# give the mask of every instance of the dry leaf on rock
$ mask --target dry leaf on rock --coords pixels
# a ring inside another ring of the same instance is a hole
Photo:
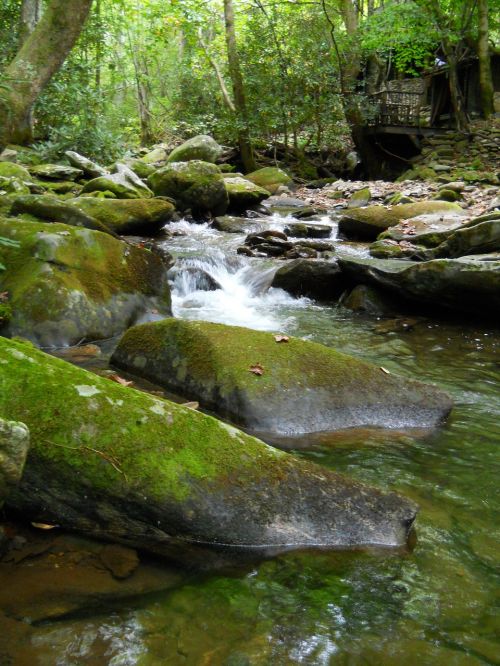
[[[279,335],[275,335],[274,338],[277,343],[288,342],[289,342],[289,337],[285,335],[277,334]]]
[[[135,383],[132,381],[130,381],[123,378],[117,374],[110,374],[105,376],[108,378],[108,379],[126,387],[132,386]]]
[[[258,363],[257,364],[250,366],[249,371],[256,375],[260,376],[264,374],[264,370],[263,366]]]

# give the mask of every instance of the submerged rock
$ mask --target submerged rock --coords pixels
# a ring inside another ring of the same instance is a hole
[[[500,310],[500,254],[487,255],[466,256],[455,259],[439,259],[422,262],[416,262],[392,259],[374,259],[340,258],[339,263],[346,276],[354,282],[375,285],[408,299],[437,307],[472,313],[491,318],[497,317]]]
[[[18,483],[22,475],[29,447],[29,432],[27,427],[23,423],[12,421],[7,421],[0,417],[0,509],[3,505],[3,502],[8,495],[10,490]]]
[[[386,294],[371,286],[365,285],[358,285],[342,298],[341,304],[342,306],[355,312],[364,313],[375,316],[385,316],[392,315],[399,310],[394,301]]]
[[[202,564],[216,548],[232,553],[254,551],[263,554],[301,547],[352,547],[364,545],[399,546],[405,543],[416,513],[415,504],[393,493],[387,494],[280,451],[213,418],[183,406],[120,385],[87,372],[26,345],[0,338],[0,354],[3,362],[2,409],[7,419],[22,419],[31,430],[32,444],[21,483],[9,496],[9,504],[31,520],[57,524],[85,534],[164,555],[186,563],[187,554],[198,555]]]
[[[177,209],[183,211],[190,209],[195,216],[210,213],[215,216],[224,214],[228,206],[229,199],[221,172],[218,167],[210,163],[197,160],[188,162],[176,162],[170,163],[158,170],[148,178],[148,182],[156,196],[163,196],[170,197],[175,200]]]
[[[34,222],[0,219],[0,235],[19,242],[19,247],[0,246],[0,260],[9,269],[0,273],[0,291],[8,291],[12,315],[2,332],[27,338],[42,346],[60,346],[84,339],[100,339],[118,334],[151,311],[165,315],[170,315],[170,296],[165,269],[159,257],[144,249],[129,245],[106,234],[56,223],[45,224]]]
[[[294,434],[323,431],[366,425],[388,427],[428,427],[437,425],[447,416],[452,406],[451,399],[436,387],[382,372],[380,368],[316,343],[290,338],[286,343],[277,343],[273,334],[219,324],[171,319],[132,328],[124,335],[112,357],[112,362],[119,367],[137,373],[190,400],[197,400],[202,407],[253,431],[281,434]]]
[[[211,137],[207,135],[198,135],[188,140],[173,150],[168,157],[168,163],[177,162],[183,162],[195,160],[199,160],[211,163],[215,163],[218,157],[222,154],[223,150],[221,146]]]
[[[350,239],[359,240],[375,240],[379,234],[388,228],[396,225],[401,221],[425,214],[458,212],[462,210],[459,204],[439,201],[425,201],[409,204],[399,204],[392,207],[386,207],[382,205],[374,205],[352,210],[342,216],[339,221],[339,233]]]

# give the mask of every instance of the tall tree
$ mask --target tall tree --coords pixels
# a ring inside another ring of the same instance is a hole
[[[230,76],[232,82],[234,97],[234,104],[238,117],[239,128],[238,131],[238,140],[241,159],[246,172],[251,172],[257,168],[253,154],[253,149],[250,137],[246,99],[236,38],[236,33],[234,19],[234,10],[232,0],[224,0],[225,32]]]
[[[489,50],[489,31],[488,4],[488,0],[477,0],[478,16],[478,42],[477,51],[478,51],[481,104],[484,117],[487,118],[494,113],[494,89],[491,68],[491,60]]]
[[[7,82],[8,88],[2,99],[0,110],[0,145],[11,141],[21,143],[29,142],[32,138],[30,118],[31,109],[45,87],[64,62],[79,36],[92,5],[92,0],[52,0],[48,3],[45,13],[3,74],[3,78]]]

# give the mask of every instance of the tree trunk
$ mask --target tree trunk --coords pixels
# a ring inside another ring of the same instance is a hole
[[[494,113],[494,91],[491,68],[491,62],[489,50],[488,0],[478,0],[478,43],[477,48],[479,63],[479,80],[480,86],[481,106],[484,117],[487,118]]]
[[[50,0],[43,16],[30,36],[22,46],[11,63],[3,73],[9,87],[0,109],[0,144],[9,142],[24,143],[29,142],[32,138],[29,120],[31,109],[45,87],[61,67],[80,34],[91,7],[92,0]]]
[[[457,131],[466,131],[468,127],[468,120],[463,102],[463,98],[458,75],[458,65],[456,53],[454,48],[447,39],[442,39],[443,50],[448,66],[448,81],[452,108],[455,118]]]
[[[248,117],[246,104],[246,100],[237,46],[234,22],[234,13],[232,0],[224,0],[225,32],[230,76],[232,82],[234,97],[234,105],[236,110],[239,123],[238,140],[241,158],[245,172],[250,172],[256,170],[257,166],[254,159],[253,152],[248,125]]]
[[[19,46],[21,47],[33,32],[41,17],[42,13],[42,0],[23,0],[21,10],[21,22],[19,36]]]

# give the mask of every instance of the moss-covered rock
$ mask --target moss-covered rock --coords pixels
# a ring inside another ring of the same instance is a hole
[[[474,224],[465,226],[456,230],[450,235],[439,245],[435,249],[432,253],[432,257],[447,257],[454,258],[462,256],[469,255],[493,252],[500,252],[500,219],[493,219],[477,223],[477,218]]]
[[[422,262],[416,262],[393,259],[370,259],[340,258],[339,263],[346,276],[356,283],[372,284],[390,292],[397,294],[408,300],[434,306],[440,310],[447,309],[476,314],[486,318],[497,318],[500,310],[500,260],[498,254],[490,256],[467,256],[456,259],[439,259]]]
[[[151,191],[133,170],[124,164],[118,163],[116,166],[116,173],[96,178],[85,184],[82,193],[93,192],[99,191],[104,192],[108,191],[113,193],[119,199],[134,199],[149,198],[154,195]]]
[[[257,230],[262,225],[254,219],[234,216],[226,215],[224,216],[219,216],[215,218],[212,224],[213,228],[228,233],[234,233],[239,234],[252,232]]]
[[[177,208],[182,211],[190,209],[195,216],[210,213],[215,216],[224,214],[228,206],[229,200],[224,180],[217,166],[210,163],[198,160],[186,162],[173,162],[158,170],[148,178],[148,183],[154,192],[156,196],[167,196],[175,200]]]
[[[215,163],[218,157],[222,154],[223,150],[221,146],[211,137],[207,135],[198,135],[188,140],[173,150],[168,157],[168,163],[179,162],[184,162],[194,160],[199,160],[211,163]]]
[[[148,177],[158,169],[157,165],[148,163],[144,161],[140,158],[133,158],[129,157],[120,160],[120,162],[126,165],[140,178],[146,181]]]
[[[461,210],[460,206],[454,203],[437,201],[424,201],[411,204],[400,204],[389,208],[381,205],[376,205],[350,211],[341,217],[339,221],[339,232],[347,238],[355,240],[375,240],[382,231],[397,224],[401,221],[416,217],[424,214],[457,212]]]
[[[393,493],[385,494],[323,468],[277,450],[217,420],[183,406],[119,385],[22,344],[0,338],[2,413],[9,419],[23,420],[30,429],[32,444],[21,483],[9,496],[9,503],[31,520],[57,523],[63,527],[186,561],[187,547],[204,562],[212,549],[254,550],[260,553],[297,547],[350,547],[368,544],[391,546],[404,544],[415,515],[415,505]]]
[[[0,197],[9,194],[17,194],[15,195],[29,194],[30,190],[26,183],[19,179],[15,177],[6,177],[0,176]]]
[[[311,222],[289,222],[284,228],[284,232],[291,237],[316,239],[323,238],[329,238],[332,232],[332,228],[330,225]]]
[[[174,213],[174,206],[168,201],[156,198],[148,199],[130,199],[126,200],[114,199],[104,199],[84,197],[67,200],[67,204],[74,206],[86,214],[99,221],[108,228],[119,234],[136,234],[145,235],[156,234],[172,217]]]
[[[43,180],[58,180],[73,181],[85,175],[82,169],[73,167],[68,165],[50,164],[40,164],[40,165],[29,166],[29,172],[34,176]]]
[[[72,204],[55,196],[47,195],[24,195],[15,198],[12,202],[8,213],[13,216],[22,216],[23,219],[35,218],[44,221],[53,222],[57,222],[99,231],[107,233],[112,233],[110,229],[98,220]]]
[[[255,432],[269,432],[277,434],[296,434],[368,425],[390,427],[434,426],[445,418],[451,408],[450,397],[433,386],[384,373],[377,367],[318,344],[293,338],[286,342],[277,343],[273,334],[219,324],[171,320],[136,326],[123,336],[112,358],[114,364],[144,376],[175,392],[200,402],[203,407]]]
[[[237,212],[245,210],[250,207],[258,204],[270,196],[268,191],[245,178],[231,175],[230,179],[225,177],[224,181],[229,200],[229,209]]]
[[[406,240],[397,241],[389,238],[384,238],[376,241],[370,245],[369,252],[372,257],[388,259],[394,259],[415,258],[421,255],[426,249],[425,247],[416,245]]]
[[[363,207],[367,206],[371,198],[371,192],[369,186],[361,189],[354,192],[353,193],[348,203],[348,208],[350,209]]]
[[[27,427],[22,423],[14,421],[10,421],[0,418],[0,508],[1,508],[12,487],[18,483],[22,475],[29,447],[29,432]]]
[[[268,191],[270,194],[274,194],[281,185],[289,186],[292,182],[291,177],[283,170],[277,167],[264,167],[248,174],[245,177],[252,182]]]
[[[25,337],[42,346],[59,346],[85,339],[106,338],[119,333],[152,310],[165,315],[170,315],[170,298],[165,269],[160,258],[147,250],[129,245],[101,232],[55,223],[47,223],[0,219],[0,235],[18,241],[19,247],[0,247],[0,262],[7,266],[7,270],[0,273],[0,291],[8,291],[13,314],[3,332]]]
[[[32,178],[28,170],[24,167],[15,163],[6,161],[0,161],[0,176],[7,178],[15,178],[22,182],[31,182]]]
[[[107,175],[107,170],[79,153],[70,150],[65,152],[65,155],[71,166],[82,171],[85,177],[90,178],[96,178]]]
[[[306,296],[323,301],[334,301],[339,297],[347,286],[337,263],[333,261],[312,261],[305,259],[296,259],[279,268],[275,275],[271,287],[280,288],[296,296]]]
[[[440,243],[454,231],[458,229],[467,222],[464,211],[461,209],[457,211],[424,214],[402,221],[389,228],[378,237],[378,240],[389,239],[397,241],[406,241],[415,244],[432,247]]]

